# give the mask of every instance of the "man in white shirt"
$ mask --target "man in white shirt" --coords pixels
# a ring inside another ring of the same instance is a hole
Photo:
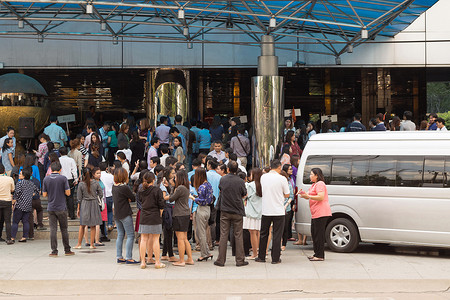
[[[285,198],[290,196],[290,191],[286,178],[280,174],[282,167],[280,160],[276,159],[271,162],[271,171],[261,177],[262,195],[262,208],[261,231],[258,256],[255,260],[257,262],[265,262],[265,258],[270,226],[273,221],[273,235],[271,256],[272,258],[272,264],[276,264],[281,263],[280,257],[281,253],[281,241],[284,228],[285,212],[284,204]]]
[[[152,157],[150,160],[150,162],[148,166],[149,171],[154,173],[154,170],[156,166],[160,164],[160,158],[156,156],[157,157]]]
[[[108,166],[106,162],[102,162],[98,165],[101,171],[101,176],[100,180],[101,180],[105,187],[105,195],[107,208],[108,224],[108,230],[112,230],[113,228],[113,207],[112,188],[114,184],[114,176],[106,171]],[[103,238],[103,241],[107,241],[107,239]]]
[[[66,196],[66,200],[69,216],[72,220],[76,219],[75,208],[75,203],[73,197],[75,187],[78,182],[78,171],[76,163],[73,158],[67,156],[68,152],[66,147],[61,147],[59,150],[61,156],[59,159],[61,166],[61,172],[60,174],[66,177],[69,183],[69,186],[71,191],[70,196]]]
[[[414,131],[416,130],[416,126],[414,122],[412,122],[412,119],[413,115],[411,111],[405,111],[403,116],[403,120],[400,125],[400,131]]]
[[[117,160],[117,155],[119,152],[123,152],[125,155],[128,162],[131,162],[132,157],[132,153],[131,149],[127,148],[128,147],[127,143],[123,142],[119,142],[118,146],[119,150],[116,153],[116,158]]]
[[[169,158],[169,149],[168,145],[164,144],[162,144],[159,149],[160,149],[161,153],[162,153],[162,157],[160,158],[160,162],[163,167],[166,167],[166,160],[168,156]]]
[[[243,166],[242,165],[239,159],[238,159],[236,154],[235,153],[231,153],[229,156],[229,161],[235,161],[239,164],[238,165],[239,170],[247,175],[247,171],[245,167]],[[227,163],[228,165],[228,162]]]
[[[92,135],[94,132],[95,128],[93,124],[88,124],[86,128],[86,130],[88,134],[85,138],[84,148],[89,149],[89,147],[91,143]]]
[[[445,125],[445,121],[444,119],[439,117],[440,118],[437,118],[435,122],[436,122],[437,126],[437,131],[448,131]]]
[[[155,135],[160,139],[161,144],[165,144],[169,145],[169,134],[170,128],[171,127],[167,126],[168,122],[168,118],[166,116],[162,116],[160,119],[161,124],[157,127],[155,131]]]
[[[221,141],[215,141],[214,144],[214,150],[208,153],[208,155],[213,157],[216,158],[219,163],[223,163],[226,159],[225,153],[222,149],[223,145]]]

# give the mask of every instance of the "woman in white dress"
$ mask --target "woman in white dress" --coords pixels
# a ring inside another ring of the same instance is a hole
[[[246,183],[247,193],[247,198],[245,202],[245,211],[246,215],[243,219],[243,228],[249,230],[250,234],[250,238],[252,247],[252,256],[248,259],[255,259],[258,255],[257,251],[259,244],[261,223],[262,209],[262,189],[260,179],[263,173],[261,169],[257,168],[253,168],[250,173],[249,180],[251,182]]]

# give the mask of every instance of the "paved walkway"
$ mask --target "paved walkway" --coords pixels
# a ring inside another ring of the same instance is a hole
[[[77,255],[70,257],[60,256],[56,258],[47,257],[50,251],[49,241],[37,240],[8,246],[0,243],[0,296],[32,296],[34,300],[39,296],[55,296],[76,297],[82,295],[124,296],[117,299],[127,299],[126,295],[170,295],[174,297],[184,295],[195,298],[199,296],[207,298],[214,294],[228,297],[235,295],[244,295],[252,299],[273,298],[282,295],[281,299],[295,295],[303,297],[336,294],[359,296],[363,293],[373,297],[384,296],[378,299],[389,299],[390,292],[395,292],[397,296],[426,295],[430,293],[435,296],[416,299],[450,299],[448,292],[450,285],[450,261],[448,256],[434,256],[438,253],[406,254],[404,248],[400,254],[392,247],[361,246],[357,252],[349,254],[326,252],[326,262],[310,262],[305,258],[313,251],[311,246],[295,246],[289,243],[287,250],[282,253],[282,263],[278,265],[270,265],[270,255],[265,264],[251,261],[249,266],[237,268],[229,247],[227,265],[222,268],[214,266],[212,262],[196,262],[195,266],[177,267],[168,264],[166,269],[157,270],[153,268],[142,270],[136,265],[120,265],[115,263],[115,242],[106,243],[107,246],[92,251],[88,249],[75,250]],[[135,244],[134,251],[134,258],[138,259],[138,250]],[[413,253],[418,253],[418,248],[406,248]],[[194,252],[194,260],[200,256],[200,252]],[[217,257],[217,250],[212,253]],[[75,241],[71,241],[71,245],[75,245]]]

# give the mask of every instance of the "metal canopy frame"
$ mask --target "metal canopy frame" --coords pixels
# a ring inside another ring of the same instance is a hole
[[[124,42],[199,43],[220,43],[259,46],[261,34],[270,34],[274,36],[278,49],[333,55],[337,57],[368,40],[372,40],[379,36],[392,37],[412,23],[421,14],[438,1],[436,0],[334,0],[282,1],[162,1],[140,0],[105,1],[47,0],[9,0],[0,2],[0,37],[37,38],[40,43],[45,39],[68,40],[108,41],[117,44],[119,39]],[[310,50],[300,49],[296,44],[320,44],[322,50]],[[88,23],[95,26],[73,26],[77,24]],[[228,35],[238,35],[231,40]]]

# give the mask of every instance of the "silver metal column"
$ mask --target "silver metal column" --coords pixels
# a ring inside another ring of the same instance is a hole
[[[283,136],[284,100],[284,78],[278,75],[278,59],[275,55],[273,37],[266,35],[262,37],[261,56],[258,57],[258,76],[252,77],[252,111],[253,133],[252,139],[253,145],[253,166],[262,168],[270,165],[270,161],[274,159],[276,148]]]

